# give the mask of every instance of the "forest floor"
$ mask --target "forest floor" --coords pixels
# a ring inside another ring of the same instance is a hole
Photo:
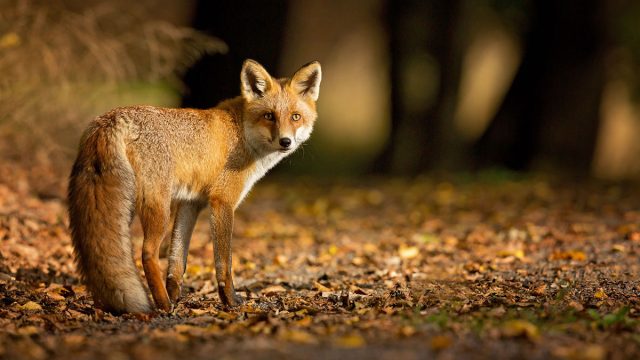
[[[212,249],[205,215],[201,217],[192,240],[182,299],[171,314],[114,316],[94,308],[92,299],[75,274],[62,186],[57,190],[31,183],[26,169],[5,164],[0,166],[0,358],[13,359],[165,359],[186,358],[296,359],[371,358],[414,359],[616,359],[640,357],[640,186],[595,183],[579,184],[560,180],[506,175],[456,176],[448,178],[384,179],[322,181],[300,178],[269,178],[258,185],[236,214],[233,249],[235,285],[247,302],[236,310],[222,307],[212,281]],[[133,234],[139,262],[140,230],[134,225]],[[46,171],[36,177],[47,183]]]

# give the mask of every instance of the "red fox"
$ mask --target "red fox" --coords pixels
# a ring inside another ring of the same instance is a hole
[[[309,138],[317,116],[316,107],[322,74],[319,62],[312,62],[297,70],[291,78],[274,79],[257,61],[245,60],[241,72],[241,96],[221,102],[215,108],[204,110],[163,108],[144,106],[117,108],[93,120],[82,136],[77,157],[70,176],[68,197],[71,234],[78,270],[98,306],[115,313],[149,312],[153,309],[134,263],[129,231],[135,212],[139,216],[143,230],[142,263],[148,285],[157,309],[169,312],[179,298],[186,264],[188,247],[197,216],[203,208],[210,206],[210,222],[214,246],[216,280],[221,301],[230,306],[237,306],[243,300],[234,290],[231,266],[231,242],[234,211],[252,187],[265,173]],[[169,250],[167,276],[163,282],[159,259],[159,247],[175,217]]]

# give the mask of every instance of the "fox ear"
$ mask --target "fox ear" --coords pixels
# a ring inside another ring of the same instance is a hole
[[[243,97],[248,101],[263,97],[266,91],[270,89],[272,85],[272,79],[268,72],[257,62],[248,58],[243,64],[241,72],[241,92]]]
[[[305,65],[295,72],[291,80],[291,85],[294,90],[301,95],[307,96],[314,101],[317,101],[319,94],[319,90],[322,77],[321,67],[319,62],[315,61]]]

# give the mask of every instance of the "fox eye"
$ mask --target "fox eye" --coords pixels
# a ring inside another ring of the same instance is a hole
[[[267,120],[273,120],[273,113],[269,112],[267,113],[266,113],[262,116]]]
[[[294,113],[291,118],[292,118],[293,121],[297,121],[300,120],[301,116],[300,114],[296,113]]]

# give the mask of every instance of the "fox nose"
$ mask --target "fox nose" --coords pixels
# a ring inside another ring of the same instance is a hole
[[[284,148],[288,148],[291,144],[292,142],[290,138],[284,137],[286,138],[282,138],[279,140],[279,144]]]

